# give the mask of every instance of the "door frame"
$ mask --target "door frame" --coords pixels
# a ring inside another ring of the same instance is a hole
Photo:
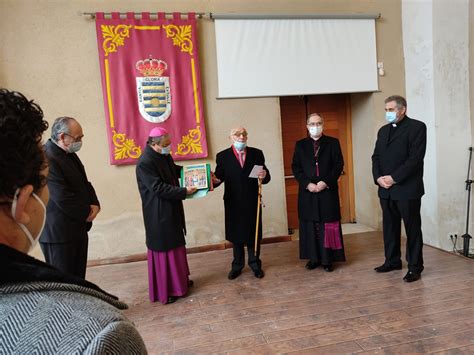
[[[354,178],[353,155],[353,150],[352,143],[353,145],[352,136],[352,115],[350,94],[348,93],[346,96],[346,123],[347,145],[347,153],[349,157],[346,161],[348,173],[349,193],[349,214],[351,223],[356,223],[355,204],[355,197]]]

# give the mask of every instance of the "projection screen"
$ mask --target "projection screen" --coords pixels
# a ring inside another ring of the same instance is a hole
[[[378,91],[375,27],[375,19],[215,19],[215,26],[218,72],[218,98],[231,98],[281,96],[339,93],[369,92]]]

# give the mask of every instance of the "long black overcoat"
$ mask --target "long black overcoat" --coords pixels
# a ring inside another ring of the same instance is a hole
[[[64,243],[81,240],[87,237],[87,232],[92,226],[92,222],[85,222],[90,212],[90,205],[95,205],[100,206],[96,193],[92,185],[88,180],[84,167],[78,156],[74,153],[67,153],[50,139],[45,144],[44,150],[48,160],[49,171],[48,176],[49,201],[47,207],[47,214],[45,227],[40,238],[40,242],[47,243]]]
[[[381,176],[390,175],[396,183],[389,189],[385,189],[379,186],[378,193],[379,198],[383,199],[402,200],[411,200],[420,198],[424,195],[423,172],[423,161],[426,150],[426,125],[422,122],[405,116],[399,123],[397,128],[392,130],[393,135],[390,135],[390,124],[386,124],[379,130],[375,147],[372,157],[372,170],[374,182],[378,187],[377,179]]]
[[[146,244],[148,249],[156,251],[167,251],[185,245],[185,237],[186,232],[184,211],[182,202],[186,197],[186,188],[180,187],[178,179],[180,174],[181,166],[176,165],[170,155],[163,155],[154,151],[151,147],[147,146],[136,167],[136,175],[138,187],[142,202],[142,207],[146,236]]]
[[[255,239],[256,220],[258,193],[258,179],[248,177],[254,165],[262,165],[266,171],[267,174],[261,183],[266,184],[271,180],[270,172],[265,165],[265,160],[263,152],[258,149],[250,147],[246,147],[246,160],[242,168],[234,153],[232,147],[217,153],[216,162],[215,176],[224,183],[225,187],[224,196],[223,195],[225,210],[225,230],[226,240],[236,243],[240,243],[253,244]],[[260,212],[259,233],[259,238],[262,239],[262,215]]]
[[[340,205],[337,182],[343,170],[344,163],[340,145],[338,139],[323,134],[320,139],[320,147],[318,155],[319,177],[316,173],[316,159],[313,146],[313,141],[310,137],[297,141],[293,157],[292,168],[295,177],[299,184],[298,203],[298,214],[300,220],[319,222],[332,222],[339,221],[341,217],[340,210]],[[327,184],[328,188],[318,193],[312,193],[306,188],[309,183],[317,183],[322,180]]]

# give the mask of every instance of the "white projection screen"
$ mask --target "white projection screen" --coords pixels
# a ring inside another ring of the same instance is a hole
[[[218,98],[236,98],[340,93],[371,92],[378,90],[375,26],[375,19],[215,19],[215,26],[218,70]]]

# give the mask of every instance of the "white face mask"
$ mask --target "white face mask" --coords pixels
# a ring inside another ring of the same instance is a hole
[[[395,112],[391,111],[393,112],[385,112],[385,119],[390,123],[396,122],[397,118],[396,112]]]
[[[246,142],[244,142],[234,141],[233,144],[235,148],[239,151],[241,151],[246,148]]]
[[[28,251],[28,253],[36,246],[39,240],[39,238],[44,228],[46,220],[46,208],[42,200],[34,193],[32,193],[33,197],[39,202],[43,210],[44,214],[42,225],[39,232],[38,231],[38,235],[34,239],[31,233],[24,224],[17,222],[16,222],[25,234],[27,237],[30,243],[30,247]],[[20,189],[18,188],[15,193],[11,209],[12,216],[15,216],[17,207],[18,197]]]
[[[169,155],[171,151],[171,145],[169,145],[165,147],[160,147],[161,149],[160,153],[163,155]]]
[[[74,142],[70,144],[67,148],[68,153],[76,153],[81,149],[82,145],[82,141],[78,141],[80,142]]]
[[[321,126],[310,126],[308,129],[310,136],[315,138],[319,137],[322,133],[323,131],[323,127]]]

